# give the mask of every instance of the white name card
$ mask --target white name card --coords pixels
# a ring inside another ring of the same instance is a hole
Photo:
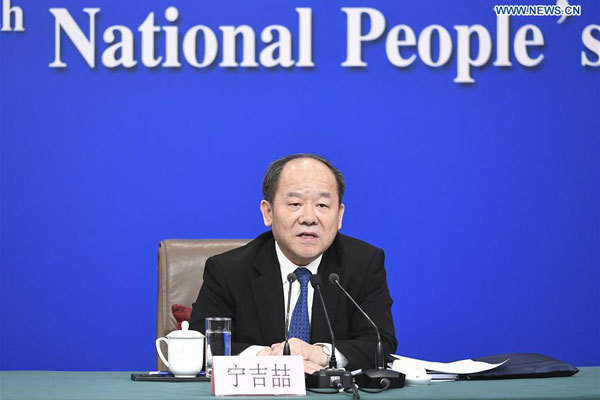
[[[278,395],[306,395],[303,356],[213,356],[211,388],[215,396]]]

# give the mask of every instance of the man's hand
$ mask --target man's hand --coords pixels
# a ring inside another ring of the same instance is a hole
[[[305,361],[305,371],[307,371],[307,362],[311,362],[309,366],[313,373],[316,368],[320,369],[327,365],[328,356],[323,351],[322,346],[315,345],[311,345],[297,338],[291,338],[289,341],[291,355],[302,355]],[[282,342],[271,345],[271,355],[282,355],[285,342]]]
[[[261,350],[257,353],[257,356],[264,356],[277,355],[275,354],[274,354],[271,348],[265,347],[267,348],[265,348]]]
[[[323,367],[323,366],[316,364],[310,361],[305,360],[304,363],[304,369],[305,373],[310,374],[311,374],[324,368]]]

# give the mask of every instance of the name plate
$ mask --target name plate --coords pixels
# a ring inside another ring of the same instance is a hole
[[[213,356],[211,388],[215,396],[272,395],[306,395],[303,356]]]

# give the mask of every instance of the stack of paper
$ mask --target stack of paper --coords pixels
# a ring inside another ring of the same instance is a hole
[[[449,363],[433,362],[396,355],[391,355],[397,359],[392,364],[391,368],[406,375],[407,379],[422,377],[424,373],[434,381],[452,381],[458,379],[459,375],[471,374],[490,370],[498,367],[505,363],[507,360],[497,364],[493,364],[480,361],[475,361],[471,359],[461,360]]]

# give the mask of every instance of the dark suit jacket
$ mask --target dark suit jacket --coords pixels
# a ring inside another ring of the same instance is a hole
[[[190,328],[205,333],[204,318],[211,317],[232,317],[232,354],[238,354],[250,345],[269,345],[284,341],[285,313],[282,279],[272,231],[267,231],[245,246],[208,259],[205,266],[204,281],[191,315]],[[335,334],[337,348],[348,360],[348,370],[371,368],[375,366],[376,333],[370,324],[341,292],[337,287],[328,282],[329,273],[338,273],[341,283],[379,327],[383,343],[385,354],[395,353],[397,344],[391,311],[392,300],[387,286],[383,251],[364,242],[338,233],[332,245],[324,254],[317,273],[323,279],[322,292]],[[321,304],[315,293],[312,309],[311,326],[311,339],[313,343],[330,343],[331,341]]]

